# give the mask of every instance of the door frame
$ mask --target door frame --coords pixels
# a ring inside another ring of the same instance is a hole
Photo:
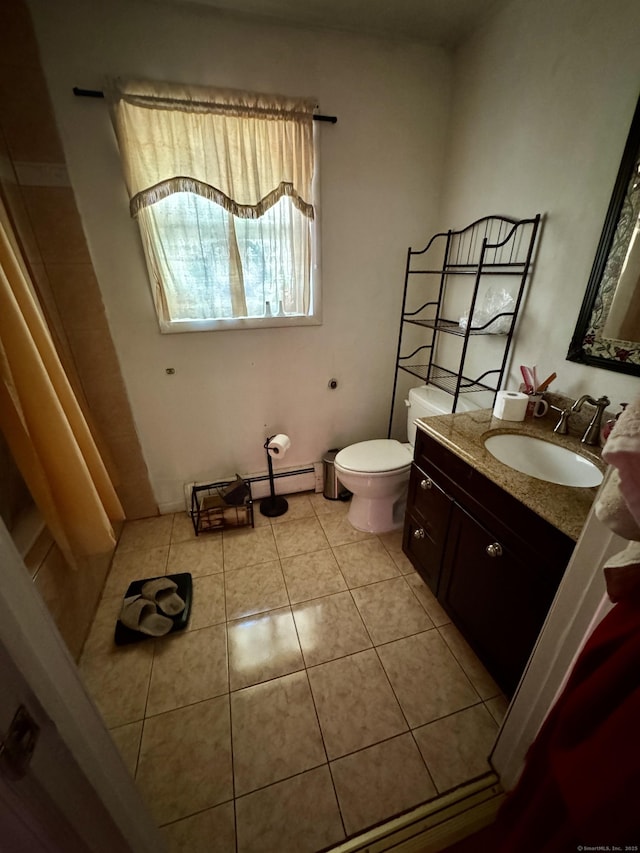
[[[514,787],[523,769],[526,753],[564,685],[583,646],[597,624],[613,606],[607,595],[602,568],[608,557],[624,548],[628,543],[599,521],[592,506],[569,563],[519,684],[509,706],[490,757],[491,763],[506,791]]]
[[[120,755],[98,711],[87,693],[76,666],[45,604],[39,595],[4,523],[0,518],[0,564],[2,568],[2,582],[0,586],[0,663],[4,659],[8,677],[18,682],[18,692],[26,698],[25,704],[40,726],[55,738],[56,760],[38,760],[38,744],[28,773],[29,781],[38,787],[59,814],[61,821],[67,821],[92,853],[157,853],[166,849],[164,841]],[[20,792],[19,782],[12,790]],[[29,810],[29,801],[25,799],[25,809]],[[0,703],[9,701],[0,695]],[[22,789],[27,798],[27,785]]]

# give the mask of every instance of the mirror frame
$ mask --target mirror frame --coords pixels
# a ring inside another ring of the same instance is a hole
[[[639,97],[623,154],[583,301],[567,356],[567,360],[618,372],[640,376],[640,342],[625,342],[602,338],[608,342],[597,355],[590,348],[596,341],[596,334],[604,328],[607,313],[604,309],[602,296],[615,288],[617,282],[612,283],[606,280],[605,273],[610,257],[629,183],[634,172],[640,155],[640,101]]]

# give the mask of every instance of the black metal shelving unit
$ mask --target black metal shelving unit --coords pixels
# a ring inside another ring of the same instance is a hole
[[[462,230],[451,230],[434,235],[425,248],[420,250],[408,248],[400,328],[388,435],[391,437],[399,371],[405,372],[452,395],[452,411],[456,412],[459,395],[484,391],[496,395],[502,383],[519,310],[530,273],[541,217],[539,213],[532,218],[518,220],[501,216],[488,216],[477,220]],[[474,341],[486,335],[502,339],[497,364],[475,376],[468,376],[465,369]],[[494,282],[507,291],[511,299],[510,310],[500,311],[483,322],[476,321],[476,308],[480,308],[488,287]],[[443,334],[461,338],[459,354],[445,363],[438,363],[438,339]],[[403,346],[409,326],[418,326],[425,330],[425,342],[405,355]],[[464,304],[468,319],[465,325],[461,325],[460,318],[447,317],[449,299],[455,289],[457,307]],[[497,336],[491,330],[499,319],[506,329]],[[411,302],[420,302],[418,309],[408,310]],[[434,257],[440,262],[432,263]]]

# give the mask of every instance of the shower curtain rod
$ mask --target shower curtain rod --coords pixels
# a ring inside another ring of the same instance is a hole
[[[73,94],[78,97],[104,98],[104,92],[99,90],[94,90],[84,89],[77,87],[73,87]],[[313,116],[313,120],[327,122],[334,124],[337,122],[337,117],[314,114]]]

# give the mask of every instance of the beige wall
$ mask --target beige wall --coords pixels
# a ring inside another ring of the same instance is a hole
[[[91,422],[128,518],[156,515],[157,508],[150,492],[146,467],[142,456],[110,331],[107,324],[102,297],[95,276],[48,93],[28,10],[23,0],[6,0],[0,11],[0,124],[4,154],[2,158],[2,188],[64,365]]]
[[[327,449],[357,440],[386,436],[407,245],[422,243],[436,226],[448,115],[450,68],[448,56],[440,49],[317,30],[254,23],[193,4],[170,4],[120,0],[99,4],[86,0],[30,1],[48,82],[95,267],[155,493],[162,511],[183,506],[183,483],[265,470],[264,437],[271,432],[287,432],[293,440],[286,462],[296,467],[320,460]],[[322,263],[324,309],[323,326],[174,335],[159,335],[135,222],[130,219],[119,160],[105,102],[70,97],[72,87],[101,88],[107,74],[128,74],[314,96],[322,113],[338,115],[338,124],[320,126]],[[327,388],[332,376],[338,379],[338,390]]]
[[[640,379],[566,361],[566,355],[583,297],[640,88],[640,4],[635,0],[513,0],[483,31],[468,41],[455,56],[455,80],[442,220],[457,227],[490,212],[525,217],[539,212],[545,215],[536,268],[513,350],[510,387],[520,384],[519,364],[536,364],[545,375],[555,369],[559,378],[552,388],[574,398],[584,393],[609,396],[614,407],[640,393]]]
[[[106,460],[129,519],[157,513],[102,302],[75,201],[42,70],[28,10],[21,0],[6,0],[0,7],[0,189],[13,221],[61,358]],[[109,568],[109,556],[84,562],[76,572],[70,568],[41,522],[5,444],[1,442],[0,507],[8,526],[40,591],[73,655],[78,657]]]

